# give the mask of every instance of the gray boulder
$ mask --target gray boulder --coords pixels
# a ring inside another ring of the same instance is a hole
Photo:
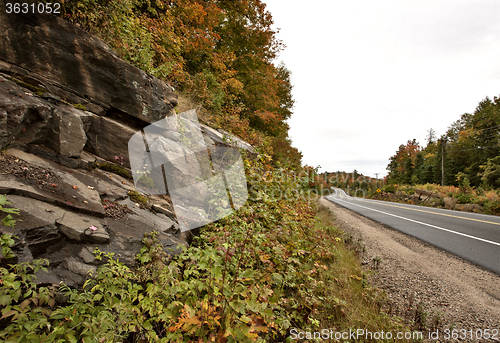
[[[444,200],[445,208],[448,209],[455,209],[456,204],[457,206],[458,199],[451,197],[445,197]]]
[[[87,142],[86,132],[88,128],[93,115],[91,113],[82,111],[69,106],[59,106],[53,111],[51,129],[46,140],[45,145],[64,157],[80,157],[83,149]],[[87,129],[86,131],[84,123],[86,123]]]

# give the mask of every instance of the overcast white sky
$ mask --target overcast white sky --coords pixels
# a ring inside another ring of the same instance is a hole
[[[400,144],[414,138],[424,146],[428,128],[433,128],[438,136],[445,133],[446,129],[465,112],[473,112],[479,102],[487,96],[491,98],[500,95],[500,0],[356,0],[263,0],[274,19],[276,27],[281,29],[278,36],[287,46],[278,59],[284,62],[292,73],[293,93],[295,101],[294,113],[289,123],[293,145],[304,153],[303,163],[322,167],[321,171],[351,171],[355,169],[367,176],[385,175],[389,157],[394,155]]]

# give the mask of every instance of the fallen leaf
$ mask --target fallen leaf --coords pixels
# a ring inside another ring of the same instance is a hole
[[[84,200],[83,202],[86,204],[88,204],[88,201]]]
[[[57,185],[53,183],[49,183],[49,185],[53,187],[57,187]]]
[[[74,189],[78,189],[78,187],[73,185],[72,188]]]
[[[88,185],[87,188],[90,189],[94,189],[94,187]]]
[[[96,227],[93,225],[89,227],[92,231],[96,231],[97,229],[97,227]]]
[[[135,203],[136,208],[137,207],[140,207],[139,203]]]

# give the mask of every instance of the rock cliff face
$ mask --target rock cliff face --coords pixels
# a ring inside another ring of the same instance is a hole
[[[134,265],[134,256],[142,246],[141,240],[146,232],[157,231],[166,250],[172,254],[178,253],[180,245],[188,245],[186,235],[180,233],[169,195],[146,195],[136,188],[129,176],[128,142],[134,133],[153,122],[175,114],[177,96],[169,85],[121,60],[106,44],[82,30],[54,16],[38,14],[8,14],[0,12],[0,148],[5,150],[0,156],[0,194],[5,194],[13,207],[22,209],[15,228],[1,227],[2,231],[16,235],[15,258],[4,263],[27,261],[37,258],[48,258],[51,263],[49,274],[39,274],[39,282],[80,285],[88,272],[94,270],[98,263],[92,254],[94,247],[113,252],[128,265]],[[254,149],[241,139],[224,132],[201,125],[207,146],[225,146],[229,140],[235,146],[249,150]]]

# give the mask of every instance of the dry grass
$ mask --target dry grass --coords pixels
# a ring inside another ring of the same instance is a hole
[[[183,94],[178,94],[178,103],[175,109],[176,113],[180,113],[194,109],[195,109],[198,117],[199,121],[212,127],[216,128],[212,117],[206,109],[200,104],[195,102],[189,95]]]
[[[381,310],[387,299],[384,293],[376,289],[369,284],[366,273],[361,267],[359,255],[364,250],[359,248],[360,242],[355,242],[342,231],[333,227],[333,215],[327,208],[321,205],[316,205],[316,216],[318,220],[318,225],[335,237],[338,243],[330,248],[334,251],[335,258],[319,262],[326,267],[317,269],[313,283],[322,283],[322,287],[318,287],[319,297],[323,297],[324,302],[318,310],[320,318],[318,331],[325,329],[342,332],[361,329],[372,332],[405,332],[410,331],[402,323],[400,318],[389,315]],[[361,341],[368,342],[375,341],[379,342],[384,340],[369,340],[362,339]]]

